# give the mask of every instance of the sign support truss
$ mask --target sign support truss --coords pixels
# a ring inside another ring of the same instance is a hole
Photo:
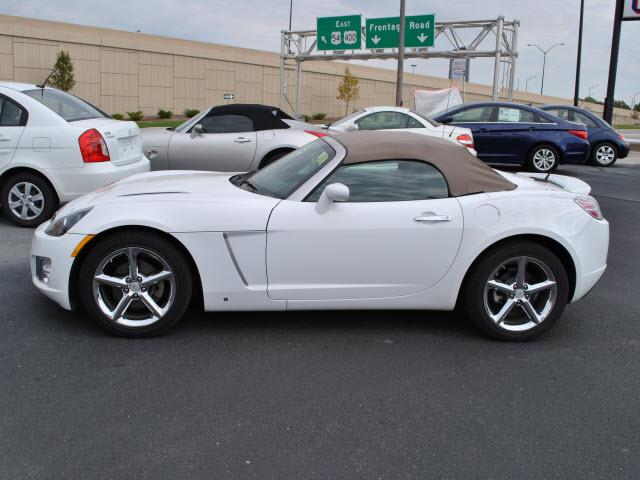
[[[513,99],[513,94],[517,53],[518,20],[506,21],[502,15],[496,19],[453,22],[435,22],[435,41],[441,38],[448,43],[448,49],[435,51],[429,47],[405,48],[405,58],[444,58],[448,59],[461,58],[494,58],[494,66],[492,100],[497,101],[501,91],[506,89],[509,102]],[[321,51],[317,49],[317,30],[308,30],[288,31],[281,31],[280,86],[279,108],[283,109],[289,104],[296,116],[300,114],[302,62],[309,61],[397,59],[397,49],[380,49]],[[287,76],[291,73],[292,67],[295,72],[295,107],[291,104],[287,90]],[[468,31],[470,36],[476,34],[469,43],[464,42],[461,31]],[[493,39],[490,49],[480,48],[486,38]],[[366,35],[365,27],[362,26],[364,38]]]

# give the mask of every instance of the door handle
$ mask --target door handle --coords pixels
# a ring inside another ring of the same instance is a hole
[[[9,137],[5,137],[7,136],[0,135],[0,141],[7,142],[11,140],[11,138]]]
[[[245,137],[238,137],[234,139],[234,142],[239,143],[246,143],[251,142],[251,140]]]
[[[453,219],[448,215],[438,215],[426,213],[416,217],[415,216],[413,220],[417,222],[435,223],[440,222],[448,222]]]

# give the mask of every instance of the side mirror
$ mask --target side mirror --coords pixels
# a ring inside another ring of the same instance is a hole
[[[194,138],[200,135],[201,134],[205,133],[204,127],[200,124],[197,124],[192,128],[191,133],[191,138]]]
[[[329,209],[334,202],[346,202],[349,198],[350,195],[349,188],[345,185],[341,183],[332,183],[334,184],[327,185],[323,191],[319,199],[316,207],[319,213],[324,213],[329,210]]]
[[[448,124],[452,122],[453,120],[453,118],[448,116],[443,118],[439,121],[439,123],[444,124]]]
[[[359,126],[357,124],[354,124],[347,126],[345,129],[346,132],[352,132],[357,131],[359,130]]]

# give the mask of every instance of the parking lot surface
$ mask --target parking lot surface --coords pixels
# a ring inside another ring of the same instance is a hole
[[[568,306],[561,321],[544,337],[526,344],[507,344],[487,339],[466,322],[446,312],[320,312],[192,314],[165,338],[130,340],[108,336],[77,313],[66,312],[37,292],[30,282],[28,255],[32,231],[16,228],[0,217],[0,478],[74,479],[249,478],[520,478],[637,478],[640,474],[640,270],[640,164],[634,155],[611,169],[579,166],[561,167],[557,173],[575,175],[589,182],[611,224],[609,267],[599,285],[581,302]]]

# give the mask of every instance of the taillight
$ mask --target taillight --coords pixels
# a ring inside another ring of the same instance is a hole
[[[621,134],[619,134],[619,136],[620,140],[624,142],[626,141],[624,136]]]
[[[588,140],[588,132],[584,130],[568,130],[568,133],[584,140]]]
[[[584,210],[592,217],[597,220],[601,220],[604,218],[602,212],[598,203],[594,198],[589,196],[583,197],[576,197],[574,200],[576,204],[577,204]]]
[[[306,134],[307,133],[313,135],[320,138],[329,135],[325,132],[318,131],[312,130],[304,130]]]
[[[109,152],[105,141],[100,132],[95,129],[90,129],[81,134],[78,140],[83,160],[86,163],[91,163],[109,161],[110,159]]]
[[[471,135],[464,133],[466,134],[461,134],[456,137],[456,140],[464,146],[473,149],[474,147],[474,143],[473,138]]]

